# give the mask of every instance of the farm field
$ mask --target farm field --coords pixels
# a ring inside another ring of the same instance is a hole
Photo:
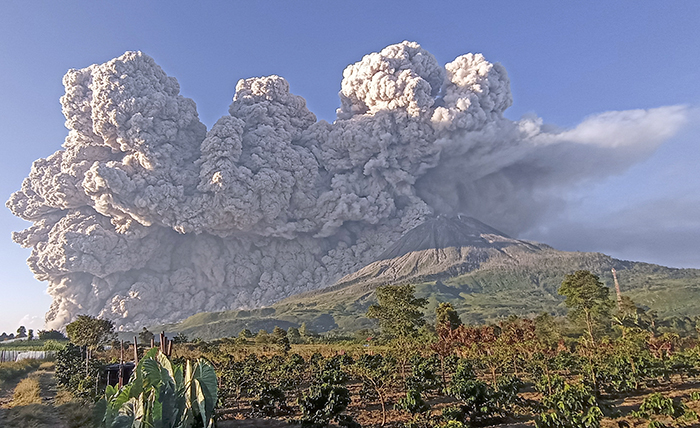
[[[483,426],[514,427],[535,426],[548,392],[540,379],[535,379],[536,368],[528,367],[525,359],[509,360],[519,362],[518,379],[522,380],[517,393],[508,397],[500,396],[492,385],[487,360],[478,363],[472,358],[447,357],[444,373],[438,355],[433,352],[437,344],[407,344],[390,343],[365,345],[353,342],[294,344],[288,349],[275,343],[261,344],[254,341],[230,338],[207,342],[174,344],[170,359],[175,362],[190,359],[205,358],[213,363],[218,377],[218,403],[215,411],[218,427],[289,427],[288,421],[304,418],[298,404],[314,386],[331,385],[347,389],[349,399],[342,413],[364,427],[385,427]],[[645,364],[657,367],[644,376],[615,379],[602,359],[594,369],[599,373],[600,393],[589,392],[595,403],[605,413],[594,426],[611,427],[647,427],[653,420],[668,426],[695,426],[698,422],[694,415],[700,411],[700,381],[696,359],[697,346],[658,358],[650,354]],[[0,395],[0,427],[93,427],[92,413],[93,399],[84,396],[80,399],[66,388],[57,387],[55,362],[28,362],[29,371],[4,381]],[[564,351],[569,362],[557,369],[552,378],[560,376],[567,385],[586,385],[585,363]],[[659,394],[683,411],[676,414],[650,414],[644,418],[636,413],[655,394]],[[444,415],[465,406],[475,396],[488,411],[481,413],[472,411],[464,425],[446,425]],[[502,379],[514,379],[513,370],[503,367],[498,369],[497,384],[504,391],[507,387]],[[116,359],[116,350],[95,353],[95,360],[108,361]],[[408,391],[420,391],[418,401],[406,400]],[[76,370],[83,376],[85,366],[81,364]],[[623,382],[639,382],[637,388]],[[336,421],[329,421],[329,426],[339,426]]]
[[[682,323],[668,323],[621,293],[611,301],[608,290],[593,273],[580,270],[566,276],[558,291],[569,311],[566,318],[544,312],[531,319],[512,316],[495,323],[467,325],[448,301],[436,305],[434,323],[428,323],[421,310],[429,301],[416,296],[413,285],[393,285],[376,288],[376,302],[365,312],[375,328],[357,330],[350,336],[317,333],[306,326],[260,330],[256,334],[245,328],[237,335],[208,341],[179,334],[171,339],[162,332],[158,337],[145,328],[130,343],[118,340],[111,321],[82,315],[65,328],[71,342],[49,343],[56,350],[46,362],[27,360],[1,364],[0,426],[194,427],[238,427],[295,425],[308,428],[329,426],[431,428],[502,427],[570,428],[699,426],[700,398],[700,318],[687,319]]]

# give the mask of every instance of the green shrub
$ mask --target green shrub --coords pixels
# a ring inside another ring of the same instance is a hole
[[[84,353],[81,348],[69,342],[62,350],[56,352],[55,359],[55,377],[57,385],[70,391],[76,398],[87,401],[96,401],[105,392],[99,381],[102,370],[104,365],[103,362],[95,358],[90,360],[86,369]]]
[[[472,424],[481,424],[503,418],[511,413],[513,406],[519,402],[518,393],[523,383],[516,377],[501,378],[498,391],[486,383],[477,379],[469,362],[465,360],[461,360],[458,365],[447,390],[448,394],[459,400],[461,416],[458,420]]]
[[[568,428],[572,427],[589,428],[599,428],[603,413],[591,388],[584,384],[571,384],[565,383],[562,388],[556,391],[551,395],[543,397],[542,404],[546,410],[535,417],[535,424],[537,428]]]
[[[430,410],[430,407],[423,399],[420,391],[413,389],[409,389],[406,394],[406,396],[402,398],[398,401],[396,406],[397,408],[408,412],[414,415],[427,412]]]
[[[349,427],[359,426],[348,416],[342,414],[346,409],[350,402],[350,393],[345,386],[324,384],[322,385],[312,385],[304,395],[298,399],[298,404],[302,413],[301,419],[293,422],[300,424],[303,427],[316,428],[325,427],[333,420],[337,421],[339,425]]]
[[[251,402],[252,412],[253,416],[265,416],[270,417],[288,414],[290,411],[286,404],[286,397],[284,391],[278,387],[273,387],[266,383],[260,387],[257,399]]]
[[[640,406],[639,411],[631,412],[631,416],[648,419],[652,415],[664,415],[673,417],[675,419],[684,415],[687,409],[685,405],[678,400],[674,400],[659,393],[653,393],[646,397]]]
[[[50,339],[45,341],[42,347],[42,350],[47,351],[58,351],[63,350],[68,342]]]

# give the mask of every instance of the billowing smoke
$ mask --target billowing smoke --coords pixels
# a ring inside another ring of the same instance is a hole
[[[513,123],[502,115],[512,102],[507,73],[500,64],[487,62],[481,54],[465,54],[443,67],[416,43],[404,42],[366,56],[344,70],[336,122],[317,121],[301,97],[290,93],[287,81],[277,76],[239,80],[229,112],[209,130],[199,121],[194,101],[180,96],[178,83],[142,52],[130,52],[104,64],[68,72],[64,78],[66,92],[61,101],[69,132],[61,150],[35,162],[28,178],[6,204],[14,214],[34,224],[12,236],[17,243],[34,248],[27,262],[38,279],[46,281],[53,303],[46,317],[49,328],[60,327],[82,312],[107,317],[126,329],[156,322],[175,321],[198,312],[265,305],[292,294],[325,286],[373,259],[405,232],[431,215],[464,213],[515,235],[535,225],[545,212],[556,208],[570,187],[619,172],[646,157],[682,126],[688,113],[681,107],[606,113],[588,118],[574,129],[560,130],[531,117]]]

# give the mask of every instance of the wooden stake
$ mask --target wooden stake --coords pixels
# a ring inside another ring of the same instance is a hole
[[[138,363],[138,347],[137,338],[138,337],[134,336],[134,364],[137,365]]]
[[[118,384],[120,389],[123,385],[124,381],[123,362],[124,364],[124,342],[125,341],[121,340],[120,345],[120,361],[118,379]]]

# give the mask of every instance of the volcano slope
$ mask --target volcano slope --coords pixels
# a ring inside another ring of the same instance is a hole
[[[544,244],[514,239],[473,218],[440,216],[428,220],[407,232],[375,261],[326,288],[289,297],[269,307],[257,309],[197,314],[177,324],[156,327],[206,339],[236,335],[245,327],[255,332],[261,329],[271,330],[275,325],[286,328],[306,322],[309,327],[320,332],[335,330],[348,333],[374,325],[363,315],[375,300],[374,289],[382,285],[411,283],[416,286],[416,296],[428,298],[429,304],[425,312],[429,319],[440,302],[449,302],[454,305],[464,322],[473,324],[497,321],[510,315],[530,317],[542,312],[562,315],[567,312],[557,291],[565,275],[584,268],[598,275],[611,289],[613,284],[611,269],[616,268],[622,293],[629,296],[637,303],[657,311],[660,317],[693,317],[700,314],[700,270],[671,268],[645,263],[618,260],[600,253],[560,251]]]

